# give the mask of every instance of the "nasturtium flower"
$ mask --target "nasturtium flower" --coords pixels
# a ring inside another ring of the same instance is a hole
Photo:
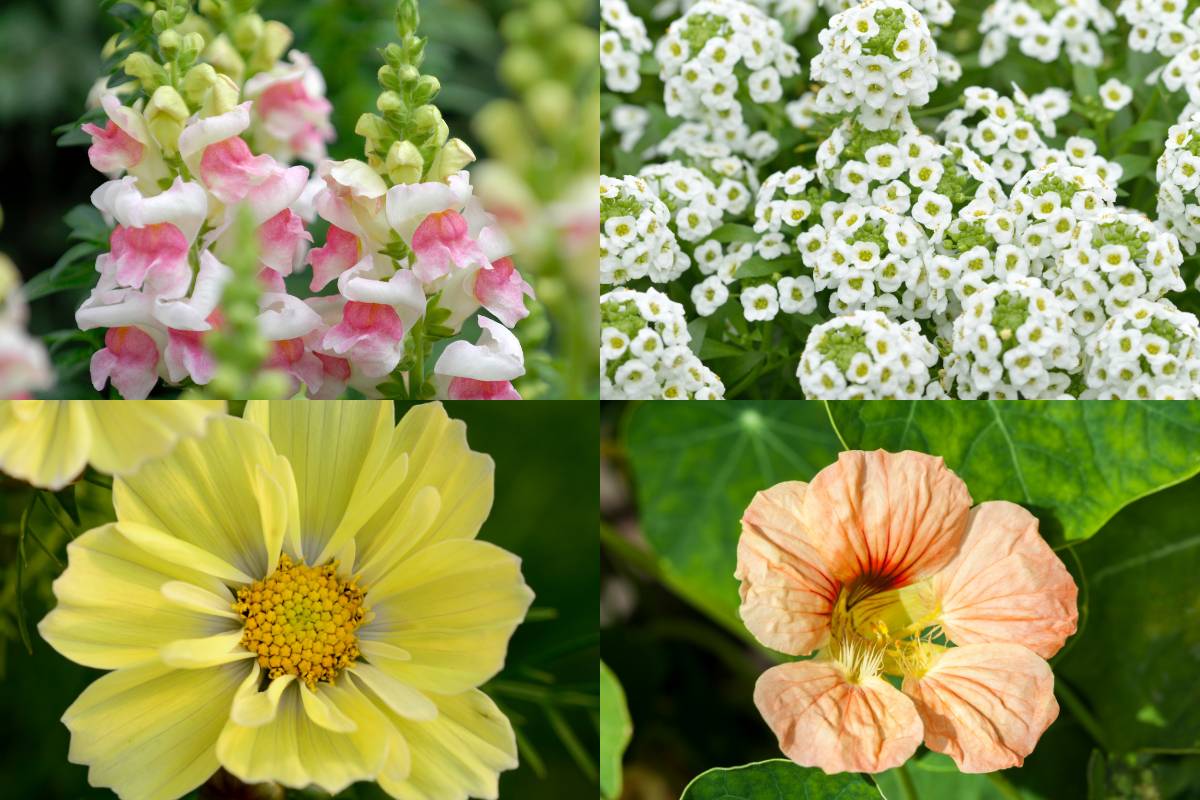
[[[921,744],[952,757],[962,772],[986,772],[1020,765],[1058,713],[1051,670],[1046,661],[1077,628],[1077,587],[1061,561],[1039,535],[1037,518],[1010,502],[985,502],[973,508],[966,485],[939,458],[913,452],[851,451],[806,483],[787,481],[757,494],[743,516],[736,575],[741,581],[741,616],[748,629],[766,646],[791,655],[816,657],[775,667],[760,676],[754,692],[755,703],[791,760],[829,772],[879,772],[903,764]]]
[[[75,480],[89,463],[100,472],[118,475],[131,473],[146,461],[167,454],[181,438],[200,434],[210,417],[225,413],[225,401],[58,401],[18,400],[0,402],[0,471],[41,488],[58,490]]]
[[[509,638],[533,601],[515,555],[475,537],[493,501],[493,462],[468,448],[464,424],[449,419],[439,404],[419,405],[395,425],[391,402],[297,403],[249,403],[244,416],[212,419],[204,436],[183,441],[170,454],[113,483],[116,522],[88,531],[68,545],[69,566],[53,586],[59,604],[39,625],[40,634],[61,654],[86,666],[109,671],[84,691],[62,718],[71,732],[70,761],[88,765],[91,784],[113,788],[122,798],[151,799],[183,796],[222,767],[245,783],[270,781],[336,793],[357,780],[377,781],[390,795],[407,800],[497,798],[498,773],[518,764],[514,733],[507,718],[478,687],[502,668]]]

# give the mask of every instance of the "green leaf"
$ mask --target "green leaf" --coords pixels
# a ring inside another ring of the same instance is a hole
[[[607,799],[620,797],[622,785],[622,756],[632,734],[632,725],[626,703],[624,692],[615,674],[601,660],[600,667],[600,781],[602,796]]]
[[[797,256],[789,258],[783,258],[768,260],[756,255],[750,258],[738,267],[734,277],[740,279],[761,277],[771,275],[775,273],[788,274],[802,265],[802,259]]]
[[[951,758],[943,754],[930,752],[910,761],[904,766],[921,800],[1007,800],[1004,794],[984,774],[964,774],[959,771]],[[899,770],[890,770],[877,777],[878,787],[887,798],[905,798]]]
[[[965,480],[975,501],[1009,500],[1023,505],[1041,518],[1043,535],[1055,545],[1090,538],[1128,503],[1200,473],[1200,404],[1184,403],[1081,401],[981,401],[950,403],[887,401],[846,401],[831,404],[831,413],[848,446],[857,449],[917,450],[945,457],[947,465]]]
[[[1135,154],[1125,154],[1116,157],[1114,161],[1121,166],[1123,171],[1120,183],[1125,183],[1143,175],[1154,165],[1155,161],[1151,156]]]
[[[1077,63],[1073,65],[1073,79],[1078,97],[1094,97],[1098,95],[1098,83],[1095,69],[1081,64]]]
[[[1119,146],[1127,143],[1146,142],[1156,142],[1161,146],[1167,136],[1169,126],[1166,122],[1159,120],[1146,120],[1132,126],[1118,136],[1115,143]]]
[[[802,767],[788,760],[776,759],[730,768],[716,768],[708,770],[694,779],[683,792],[681,800],[879,800],[883,796],[865,777],[854,773],[828,775],[818,769]]]
[[[96,275],[94,260],[90,261],[80,261],[56,266],[34,276],[24,285],[23,292],[27,300],[31,301],[60,292],[89,287],[95,283]]]
[[[641,404],[632,412],[625,435],[646,538],[658,555],[669,586],[742,637],[750,638],[738,616],[738,583],[733,577],[741,516],[755,493],[784,480],[806,480],[835,460],[839,448],[822,402],[759,403],[747,401],[736,403]]]
[[[1111,754],[1151,748],[1200,752],[1200,681],[1200,594],[1196,590],[1200,569],[1200,479],[1195,479],[1139,501],[1122,511],[1093,539],[1075,548],[1088,579],[1090,623],[1055,670],[1084,697],[1104,735],[1106,748]],[[1176,446],[1160,445],[1153,458],[1164,458],[1169,450],[1190,447],[1181,440]],[[1129,455],[1128,465],[1141,464],[1140,456]]]
[[[726,223],[715,230],[708,238],[722,243],[743,242],[757,242],[761,236],[750,226],[734,223]]]

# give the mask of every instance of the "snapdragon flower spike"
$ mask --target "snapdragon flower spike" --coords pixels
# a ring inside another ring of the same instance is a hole
[[[487,268],[475,271],[472,292],[475,299],[505,325],[511,329],[518,322],[528,316],[529,312],[525,307],[523,297],[534,297],[533,289],[518,273],[511,258],[505,257],[495,261]]]
[[[253,102],[254,119],[251,128],[251,135],[257,150],[271,154],[278,160],[290,162],[297,158],[315,164],[326,158],[326,144],[335,138],[335,132],[330,120],[332,106],[325,96],[325,80],[307,54],[294,50],[289,53],[289,63],[280,62],[271,69],[253,76],[245,84],[243,96]]]
[[[952,757],[962,772],[986,772],[1021,765],[1058,712],[1048,659],[1077,628],[1077,588],[1066,568],[1038,533],[1038,520],[1022,507],[1006,502],[988,502],[972,508],[966,485],[937,458],[916,452],[850,451],[807,483],[787,481],[757,494],[743,516],[736,575],[741,581],[741,618],[762,644],[791,655],[817,654],[816,658],[771,668],[758,679],[753,700],[791,760],[829,772],[878,772],[904,764],[920,743]],[[902,677],[899,691],[882,676]]]
[[[29,335],[27,330],[28,309],[20,284],[20,274],[14,264],[4,255],[0,253],[0,399],[16,399],[26,397],[30,392],[50,389],[54,380],[47,353],[42,343]]]
[[[470,237],[467,222],[457,211],[448,210],[429,214],[417,227],[412,236],[412,248],[417,260],[413,266],[414,272],[423,283],[430,283],[446,275],[454,268],[467,268],[480,265],[484,257],[479,245]]]
[[[312,277],[309,288],[315,292],[320,290],[358,262],[362,256],[362,250],[358,236],[335,225],[330,225],[324,247],[310,249],[307,260],[312,266]]]
[[[517,400],[522,399],[510,382],[525,373],[522,347],[516,337],[502,325],[481,315],[477,319],[482,333],[476,345],[460,340],[452,342],[444,349],[434,368],[434,381],[440,397],[456,400]]]
[[[154,339],[147,333],[134,326],[107,329],[104,337],[105,347],[95,353],[91,361],[90,372],[94,388],[100,392],[110,380],[124,399],[146,399],[158,379],[159,348]]]
[[[392,305],[354,301],[349,301],[344,304],[341,321],[327,331],[321,341],[322,348],[352,361],[359,365],[368,376],[381,378],[391,372],[399,362],[403,353],[404,324]]]

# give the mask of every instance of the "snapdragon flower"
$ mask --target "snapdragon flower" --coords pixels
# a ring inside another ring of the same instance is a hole
[[[1200,324],[1194,314],[1179,311],[1168,301],[1152,302],[1137,298],[1105,323],[1102,329],[1087,339],[1085,347],[1085,378],[1087,389],[1080,395],[1085,398],[1118,399],[1195,399],[1200,397]]]
[[[945,360],[944,384],[962,399],[1054,399],[1065,394],[1080,363],[1080,346],[1067,310],[1059,299],[1037,279],[1016,275],[986,285],[964,302],[963,311],[954,322],[950,354]]]
[[[938,359],[937,350],[922,334],[916,321],[897,323],[878,311],[858,310],[813,327],[796,371],[804,396],[810,399],[910,399],[935,398],[943,395],[936,381],[931,381],[931,371]]]
[[[687,346],[691,340],[683,307],[654,288],[641,292],[625,289],[616,289],[600,297],[601,355],[601,398],[606,399],[720,399],[724,394],[724,386],[717,375],[699,361]]]
[[[244,98],[253,101],[254,123],[248,135],[257,152],[268,153],[284,163],[299,159],[316,164],[326,157],[326,144],[336,137],[330,119],[332,106],[325,96],[325,82],[323,76],[307,54],[293,49],[289,54],[289,59],[251,77],[244,86]]]
[[[824,113],[848,112],[856,115],[867,130],[878,131],[889,127],[908,107],[924,105],[937,85],[939,69],[936,57],[937,47],[923,15],[902,0],[868,0],[834,16],[818,38],[823,50],[811,62],[812,79],[825,83],[817,97],[818,109]]]
[[[1176,234],[1180,243],[1190,256],[1194,254],[1200,242],[1200,110],[1170,128],[1162,154],[1157,163],[1156,176],[1159,186],[1157,198],[1157,213],[1162,225]]]
[[[656,44],[655,51],[665,89],[665,107],[669,116],[705,121],[717,129],[737,131],[744,128],[742,103],[748,100],[754,103],[774,102],[782,96],[781,81],[799,74],[798,52],[785,42],[783,25],[754,6],[739,0],[700,0],[670,25],[665,36]]]
[[[25,397],[34,392],[48,389],[52,386],[54,378],[43,343],[27,334],[28,310],[21,288],[19,271],[7,256],[0,254],[0,400]]]
[[[1071,63],[1094,67],[1100,66],[1103,57],[1100,36],[1114,29],[1117,23],[1114,15],[1097,0],[1048,0],[1032,5],[1024,0],[994,0],[983,13],[979,28],[984,37],[979,56],[981,66],[987,67],[1000,61],[1006,54],[1011,40],[1015,41],[1022,54],[1046,63],[1055,62],[1064,51]]]
[[[631,175],[619,179],[602,176],[600,186],[601,210],[600,283],[620,285],[645,276],[657,284],[675,279],[691,265],[688,256],[680,249],[674,232],[669,208],[650,188],[646,181]]]

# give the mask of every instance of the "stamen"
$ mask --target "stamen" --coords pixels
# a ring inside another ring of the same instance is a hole
[[[365,618],[364,592],[354,580],[344,581],[338,578],[336,560],[320,567],[293,563],[287,555],[282,555],[277,570],[265,579],[239,589],[233,608],[246,620],[241,645],[258,655],[258,663],[272,679],[288,674],[295,675],[312,689],[318,681],[333,682],[339,673],[359,656],[355,631]]]

